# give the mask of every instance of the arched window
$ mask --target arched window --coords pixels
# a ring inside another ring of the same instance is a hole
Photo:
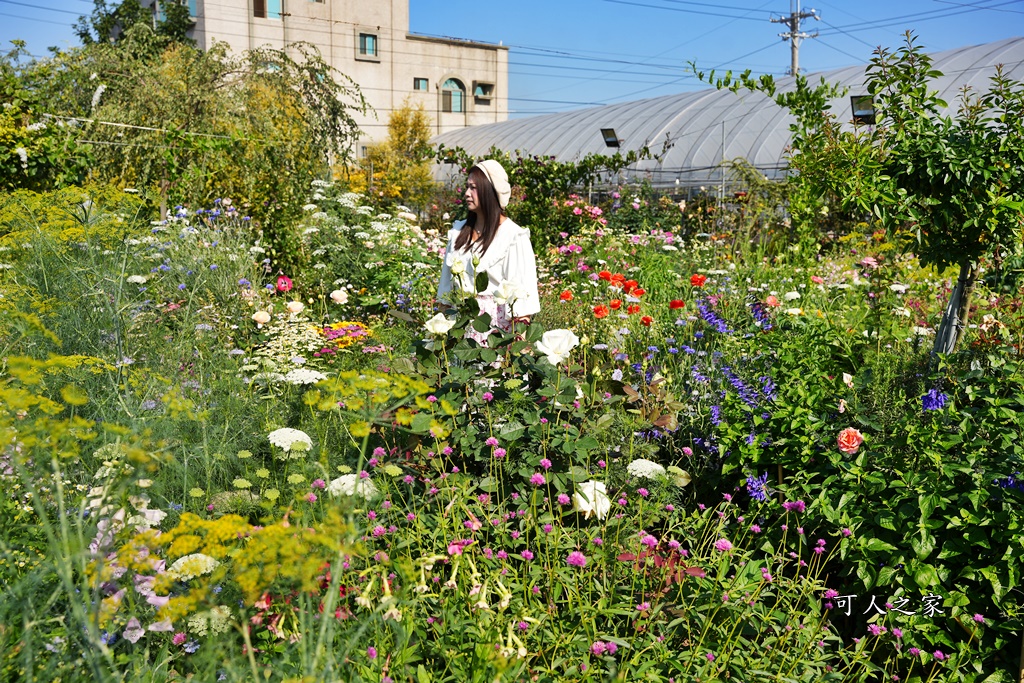
[[[442,111],[452,113],[461,113],[465,111],[465,87],[458,79],[447,79],[442,86]]]

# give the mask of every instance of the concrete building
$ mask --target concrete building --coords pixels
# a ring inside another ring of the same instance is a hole
[[[414,105],[422,103],[432,120],[435,135],[469,126],[504,121],[508,118],[508,47],[466,40],[418,35],[410,32],[409,0],[186,0],[195,22],[191,35],[201,49],[207,49],[216,41],[226,42],[235,53],[258,47],[283,48],[298,41],[316,45],[326,62],[358,84],[375,113],[356,118],[364,135],[356,149],[386,136],[389,114],[408,100]],[[148,0],[159,14],[159,4],[178,0]]]

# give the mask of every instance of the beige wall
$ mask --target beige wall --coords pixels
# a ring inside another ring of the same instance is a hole
[[[279,49],[296,42],[307,42],[316,46],[329,64],[355,81],[376,113],[356,118],[364,135],[356,148],[386,137],[388,116],[408,98],[413,104],[422,103],[432,120],[434,134],[472,125],[506,120],[508,116],[508,50],[503,46],[469,41],[441,39],[409,34],[409,0],[279,0],[282,18],[257,18],[253,16],[254,0],[197,0],[197,14],[193,37],[201,48],[208,48],[216,41],[227,42],[234,53],[263,46]],[[442,84],[451,77],[465,85],[464,113],[442,113]],[[360,32],[377,36],[377,58],[368,58],[357,55]],[[493,93],[488,100],[473,97],[473,84],[479,82],[493,84]],[[414,78],[427,78],[427,92],[413,90]],[[275,0],[262,0],[270,7]]]

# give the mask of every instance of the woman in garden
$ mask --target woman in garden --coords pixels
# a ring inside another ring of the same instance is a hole
[[[455,303],[460,298],[452,291],[457,288],[467,295],[476,295],[481,311],[491,314],[492,329],[511,330],[513,323],[526,323],[540,310],[535,257],[528,229],[519,226],[504,214],[511,192],[507,173],[498,161],[488,159],[478,162],[469,172],[464,199],[469,213],[467,220],[455,222],[449,233],[437,298],[447,303]],[[475,281],[477,272],[487,272],[487,288],[476,294]],[[469,335],[484,343],[486,336],[471,331]]]

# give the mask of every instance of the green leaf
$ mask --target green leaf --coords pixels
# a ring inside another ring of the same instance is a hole
[[[480,271],[476,273],[475,281],[475,285],[477,293],[483,292],[487,288],[489,280],[488,276],[486,271]]]

